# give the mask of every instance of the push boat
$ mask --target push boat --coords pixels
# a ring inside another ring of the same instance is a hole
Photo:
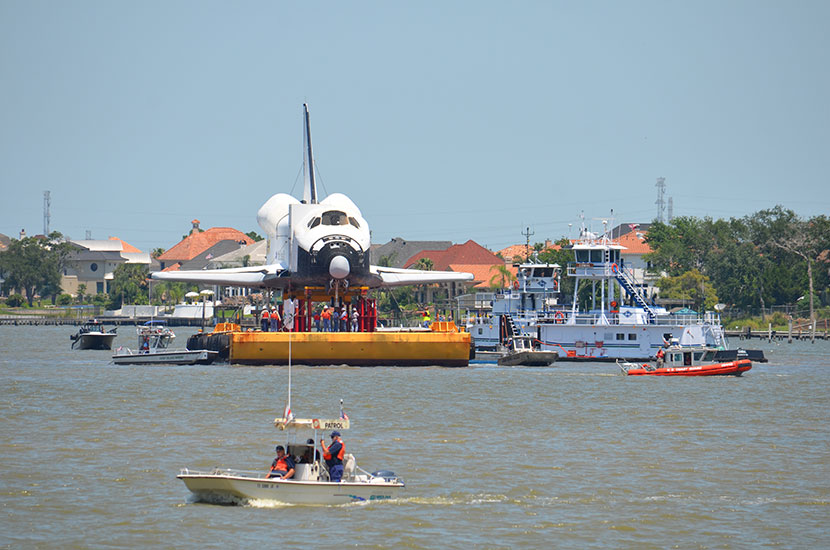
[[[84,323],[76,334],[69,336],[72,342],[71,349],[77,349],[110,350],[112,347],[112,343],[116,336],[116,332],[117,328],[106,330],[101,322],[96,319],[90,319]]]
[[[572,241],[573,261],[568,263],[565,274],[574,279],[574,292],[569,304],[564,304],[560,291],[561,266],[554,264],[547,264],[530,261],[516,264],[518,277],[511,287],[496,293],[480,293],[459,298],[459,307],[476,313],[467,325],[476,351],[497,351],[510,339],[520,335],[530,336],[539,341],[541,350],[558,351],[560,361],[610,362],[620,360],[648,361],[668,342],[676,340],[682,345],[702,349],[717,348],[717,361],[729,361],[749,356],[754,361],[765,362],[762,350],[729,350],[718,312],[672,314],[647,296],[647,265],[640,259],[624,260],[621,254],[626,248],[607,231],[597,234],[583,226],[578,238]],[[589,286],[592,290],[587,299],[578,291]]]
[[[353,455],[348,453],[344,457],[343,478],[338,482],[330,481],[328,471],[324,462],[320,460],[319,443],[311,444],[306,443],[309,438],[316,442],[330,430],[347,430],[350,426],[349,418],[327,419],[298,419],[289,414],[287,418],[277,418],[274,425],[286,434],[285,452],[296,459],[294,476],[288,479],[268,478],[268,472],[260,472],[217,468],[203,471],[183,468],[177,477],[183,481],[197,501],[219,504],[246,504],[252,501],[272,501],[285,504],[322,505],[334,505],[392,499],[398,497],[405,488],[404,481],[392,472],[384,470],[371,473],[359,467]]]
[[[745,372],[751,369],[751,361],[747,359],[740,359],[724,362],[716,362],[717,350],[711,349],[702,350],[698,348],[693,348],[678,346],[672,346],[665,350],[664,362],[662,365],[647,363],[643,364],[617,360],[617,363],[624,375],[633,376],[740,376]]]
[[[174,332],[161,321],[149,321],[143,325],[137,328],[138,344],[138,351],[127,348],[118,348],[112,358],[113,363],[117,365],[139,364],[148,365],[177,365],[210,364],[217,358],[219,352],[210,350],[169,350],[169,345],[175,337]]]

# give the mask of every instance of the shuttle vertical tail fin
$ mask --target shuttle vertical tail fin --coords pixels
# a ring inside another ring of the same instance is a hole
[[[314,165],[310,128],[310,121],[308,104],[303,104],[304,112],[304,185],[303,201],[307,204],[314,204],[318,203]]]

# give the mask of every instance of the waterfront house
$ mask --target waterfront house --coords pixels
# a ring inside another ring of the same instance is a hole
[[[116,237],[111,237],[107,240],[68,240],[69,244],[73,247],[73,251],[68,255],[61,280],[61,287],[64,292],[73,296],[77,295],[79,285],[84,284],[88,295],[108,293],[115,269],[121,264],[134,263],[150,266],[150,255]]]
[[[240,231],[229,227],[216,227],[205,230],[200,229],[198,220],[193,220],[190,233],[178,243],[159,256],[158,260],[162,271],[197,269],[201,269],[207,266],[208,262],[217,256],[221,256],[239,248],[254,243],[252,239]]]

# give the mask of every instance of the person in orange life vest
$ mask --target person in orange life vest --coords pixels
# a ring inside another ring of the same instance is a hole
[[[331,446],[326,446],[325,441],[321,439],[321,446],[323,450],[323,457],[328,467],[329,473],[330,481],[335,482],[340,482],[343,474],[343,459],[345,455],[345,446],[338,431],[333,431],[330,435],[332,442]]]
[[[663,349],[664,348],[660,348],[656,354],[657,364],[657,368],[660,368],[664,366],[664,363],[665,353]]]
[[[261,322],[261,330],[266,333],[269,329],[270,321],[270,316],[267,307],[262,311]]]
[[[280,330],[279,324],[281,320],[279,312],[276,308],[272,307],[270,315],[270,332],[276,332]]]
[[[281,479],[288,479],[294,476],[295,470],[295,463],[292,457],[286,454],[283,446],[279,445],[275,449],[277,456],[272,463],[270,471],[267,477],[272,478],[277,477]]]

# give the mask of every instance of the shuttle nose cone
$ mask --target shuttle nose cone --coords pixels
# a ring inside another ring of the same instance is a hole
[[[344,279],[350,274],[350,265],[348,259],[343,256],[339,255],[334,257],[333,257],[330,263],[329,270],[330,275],[335,279]]]

